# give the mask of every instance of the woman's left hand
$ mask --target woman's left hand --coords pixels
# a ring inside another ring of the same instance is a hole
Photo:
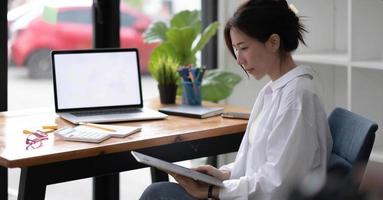
[[[207,199],[208,185],[204,183],[198,182],[190,178],[180,175],[172,173],[168,173],[187,191],[187,193],[197,199]]]

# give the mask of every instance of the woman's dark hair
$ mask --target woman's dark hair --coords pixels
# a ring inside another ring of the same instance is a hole
[[[306,45],[303,38],[303,32],[307,32],[304,26],[299,22],[299,18],[289,7],[286,0],[250,0],[240,6],[231,18],[227,21],[224,31],[225,42],[228,48],[234,57],[236,57],[233,49],[230,35],[230,31],[232,28],[236,28],[250,37],[255,39],[263,43],[267,41],[272,34],[277,34],[280,38],[280,47],[279,51],[282,57],[288,52],[294,51],[298,47],[299,41]]]

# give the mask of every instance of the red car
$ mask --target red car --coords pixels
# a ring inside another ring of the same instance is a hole
[[[58,7],[54,18],[54,22],[43,16],[42,12],[34,16],[24,26],[13,33],[11,41],[11,61],[18,65],[27,65],[30,78],[46,78],[51,76],[51,71],[50,50],[80,49],[87,49],[92,47],[92,17],[91,8],[79,6],[73,7]],[[121,8],[120,21],[120,47],[133,47],[139,49],[141,72],[146,73],[147,69],[149,57],[153,49],[157,45],[144,43],[142,33],[148,26],[151,22],[150,18],[135,10],[125,6]]]

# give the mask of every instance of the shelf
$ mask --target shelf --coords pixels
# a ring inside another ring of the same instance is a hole
[[[370,158],[369,159],[375,162],[382,163],[383,163],[383,152],[379,151],[375,151],[373,150],[370,155]]]
[[[383,60],[372,60],[370,61],[356,61],[351,63],[352,66],[355,67],[361,68],[374,69],[383,70]]]
[[[293,58],[297,61],[310,63],[314,63],[330,65],[347,66],[348,64],[349,59],[348,58],[347,53],[334,52],[332,53],[311,53],[297,54],[293,55]]]
[[[383,0],[370,0],[364,1],[356,0],[352,0],[351,12],[352,14],[351,23],[352,45],[351,43],[352,60],[371,60],[382,57],[383,52],[383,48],[382,50],[383,42],[382,38],[383,32],[382,24],[383,14]]]

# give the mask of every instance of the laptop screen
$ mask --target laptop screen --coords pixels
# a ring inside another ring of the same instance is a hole
[[[52,60],[54,83],[56,111],[84,109],[85,110],[92,108],[135,107],[142,107],[142,98],[140,74],[138,55],[137,49],[96,49],[94,50],[58,51],[52,51]]]

